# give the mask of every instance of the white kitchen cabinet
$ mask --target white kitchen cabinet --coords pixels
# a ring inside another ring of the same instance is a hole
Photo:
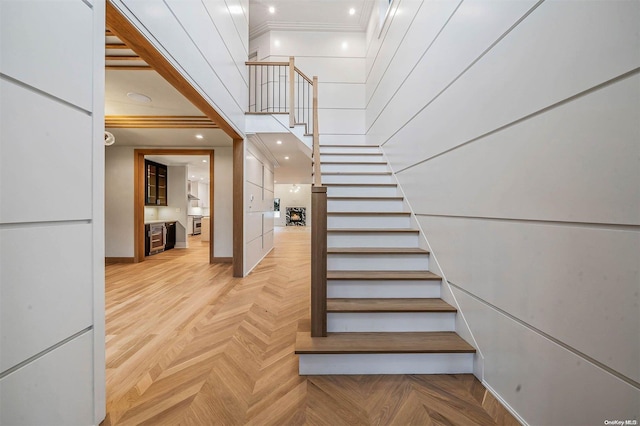
[[[198,206],[204,208],[208,208],[209,206],[209,185],[205,183],[199,182],[198,182],[196,186],[198,187],[198,194],[197,196],[200,200]]]

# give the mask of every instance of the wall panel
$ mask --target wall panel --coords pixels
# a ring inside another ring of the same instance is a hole
[[[402,171],[398,176],[403,188],[412,201],[412,207],[417,213],[448,214],[478,217],[500,217],[554,221],[640,225],[640,198],[628,195],[636,192],[640,181],[640,167],[637,155],[640,136],[640,125],[635,108],[640,102],[640,75],[635,75],[512,127],[496,133],[444,155]]]
[[[0,379],[0,424],[16,426],[48,425],[55,426],[82,425],[96,424],[93,411],[93,339],[93,333],[89,331],[22,368]]]
[[[420,110],[431,101],[414,96],[413,84],[407,84],[389,105],[382,121],[372,127],[375,141],[383,143],[388,140],[385,149],[397,170],[463,143],[620,75],[640,66],[640,53],[632,47],[639,42],[635,24],[640,18],[640,10],[635,2],[595,2],[582,3],[578,8],[571,2],[545,2],[540,6],[448,89],[425,109]],[[462,120],[458,126],[450,126],[451,120]],[[404,152],[412,152],[410,159],[402,157]],[[611,23],[597,25],[593,22]],[[439,62],[435,56],[430,60]],[[419,139],[411,135],[420,135]]]
[[[92,117],[86,113],[55,100],[2,79],[0,83],[0,109],[2,113],[2,125],[0,129],[0,149],[2,153],[0,172],[0,222],[27,222],[84,219],[91,218],[92,168],[92,151],[90,141],[92,137]]]
[[[92,244],[91,224],[86,223],[54,226],[36,226],[25,228],[0,229],[0,292],[2,296],[0,300],[0,371],[4,371],[50,347],[92,324],[92,283],[91,251],[86,249]],[[25,258],[37,259],[37,264],[26,266],[20,261]]]
[[[93,26],[93,10],[80,0],[72,0],[61,2],[38,2],[36,7],[30,1],[3,1],[0,5],[0,49],[2,56],[0,63],[0,72],[33,87],[88,111],[92,111],[93,42],[91,37]]]
[[[631,378],[640,382],[640,311],[636,308],[640,303],[640,267],[636,259],[619,253],[640,253],[640,234],[636,231],[539,223],[419,216],[419,221],[448,280],[473,294]],[[620,351],[611,351],[613,347],[626,348]]]
[[[485,382],[513,408],[530,425],[580,425],[603,424],[605,420],[634,419],[639,417],[640,393],[635,388],[562,347],[554,343],[458,290],[453,290],[467,318],[485,356]],[[609,352],[616,352],[612,347]]]

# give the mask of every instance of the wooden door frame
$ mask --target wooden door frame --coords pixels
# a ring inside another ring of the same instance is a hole
[[[209,263],[219,263],[221,259],[216,259],[214,255],[214,208],[215,204],[214,193],[214,149],[157,149],[151,148],[147,149],[134,149],[134,263],[144,261],[145,257],[145,228],[144,219],[145,197],[145,155],[181,155],[208,156],[210,177],[209,192],[210,225],[209,234],[210,241],[209,250]]]
[[[223,130],[233,141],[233,275],[241,278],[244,274],[243,214],[244,156],[235,153],[244,151],[244,137],[229,124],[190,83],[155,47],[114,5],[106,1],[106,26],[154,70]],[[143,260],[144,256],[139,259],[138,250],[134,250],[135,261]],[[139,220],[134,220],[134,227],[139,224]]]

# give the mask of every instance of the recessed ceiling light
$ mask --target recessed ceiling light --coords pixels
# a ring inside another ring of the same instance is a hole
[[[350,8],[349,11],[349,15],[354,15],[356,11],[355,8]]]
[[[242,12],[242,7],[238,5],[233,5],[228,7],[230,13],[233,14],[241,14]]]
[[[207,163],[207,160],[205,159],[202,160],[203,163]]]
[[[278,47],[280,46],[280,42],[279,40],[275,40],[274,43],[275,46]]]
[[[270,6],[269,9],[268,9],[271,14],[274,14],[275,12],[275,8],[274,6]]]
[[[143,94],[134,92],[127,92],[127,97],[137,102],[144,103],[149,103],[153,100],[151,98]]]
[[[203,176],[202,178],[201,176],[200,180],[204,180]]]
[[[285,156],[284,158],[285,160],[289,160],[289,156]]]
[[[198,139],[203,139],[203,135],[201,134],[197,134],[194,136]]]
[[[190,176],[193,178],[195,178],[195,175]]]
[[[342,43],[342,49],[345,50],[348,48],[348,44],[346,41]]]
[[[282,145],[282,141],[280,140],[279,139],[276,143],[280,145],[281,143]]]

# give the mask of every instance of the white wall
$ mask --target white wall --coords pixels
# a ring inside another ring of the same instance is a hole
[[[214,158],[214,212],[213,216],[214,238],[214,257],[233,257],[233,148],[229,147],[220,147],[215,149]]]
[[[134,147],[113,145],[105,148],[105,257],[134,257],[134,187],[133,183],[134,163]]]
[[[273,166],[262,152],[250,140],[246,140],[245,161],[244,171],[245,175],[244,192],[245,199],[244,232],[245,247],[244,264],[244,274],[248,274],[273,248],[273,229],[274,225],[273,212],[274,187]]]
[[[302,185],[297,185],[299,192],[292,191],[292,184],[275,184],[275,197],[280,199],[280,218],[274,218],[274,226],[286,226],[286,207],[306,207],[306,226],[311,226],[311,185],[306,184]]]
[[[222,0],[204,2],[196,1],[172,0],[159,1],[153,0],[112,0],[113,5],[124,14],[141,33],[148,37],[151,42],[172,64],[241,135],[244,131],[244,115],[247,103],[248,83],[245,62],[248,56],[248,0]],[[238,7],[242,9],[242,13],[230,13]]]
[[[186,166],[168,166],[167,199],[168,206],[158,208],[160,220],[176,220],[176,246],[179,248],[187,246],[187,234],[186,230],[187,224],[187,179],[188,175]]]
[[[399,13],[391,16],[381,33],[372,23],[367,35],[366,128],[368,144],[381,144],[422,227],[477,342],[485,364],[475,373],[529,424],[600,424],[607,419],[637,419],[640,414],[640,261],[640,159],[640,44],[637,27],[640,17],[640,5],[635,1],[544,1],[395,1]]]
[[[250,51],[258,50],[258,60],[277,61],[288,61],[290,56],[294,56],[298,68],[309,77],[318,76],[319,122],[320,139],[322,144],[363,144],[365,140],[365,84],[365,33],[349,32],[276,31],[271,31],[250,41]]]
[[[80,0],[62,2],[4,1],[0,2],[0,383],[0,424],[15,425],[47,424],[52,425],[97,424],[105,417],[104,338],[104,261],[103,210],[104,142],[104,1],[84,2]]]

